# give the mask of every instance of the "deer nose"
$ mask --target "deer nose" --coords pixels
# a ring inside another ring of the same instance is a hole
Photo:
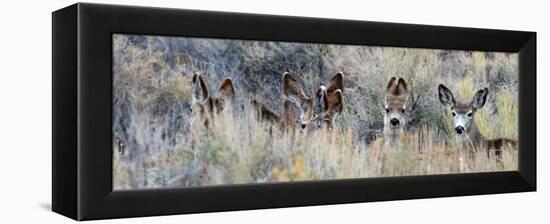
[[[306,124],[304,123],[302,123],[301,126],[302,129],[305,129],[306,128]]]
[[[457,133],[458,134],[462,134],[464,130],[465,129],[461,126],[457,126],[455,129],[455,130]]]
[[[390,120],[390,124],[393,126],[395,126],[399,125],[400,122],[399,121],[397,118],[393,118]]]

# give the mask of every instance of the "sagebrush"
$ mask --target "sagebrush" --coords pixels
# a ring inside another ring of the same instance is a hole
[[[115,189],[128,189],[195,186],[283,181],[352,178],[513,170],[517,169],[517,151],[505,150],[499,164],[482,152],[473,157],[458,149],[454,142],[448,113],[440,104],[437,97],[437,85],[442,83],[466,99],[470,99],[478,88],[488,87],[490,91],[486,106],[476,114],[475,119],[483,135],[489,138],[503,137],[517,140],[518,120],[518,59],[515,53],[484,52],[296,43],[130,35],[113,35],[113,183]],[[297,131],[295,135],[286,135],[268,124],[257,122],[248,105],[251,99],[258,99],[277,112],[282,111],[281,75],[289,71],[298,76],[308,95],[312,95],[316,88],[337,72],[344,73],[344,111],[337,119],[334,130]],[[229,77],[235,83],[236,97],[230,109],[223,111],[208,128],[190,128],[189,121],[192,115],[191,96],[191,78],[194,72],[202,72],[207,78],[209,88],[215,89],[222,79]],[[382,136],[384,112],[384,91],[389,79],[394,76],[401,77],[407,81],[409,89],[407,105],[407,130],[398,148],[383,145]],[[125,145],[123,153],[118,153],[116,139],[122,140]]]

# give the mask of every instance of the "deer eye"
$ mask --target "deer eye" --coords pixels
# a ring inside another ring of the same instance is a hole
[[[404,114],[406,112],[405,109],[403,109],[400,111]]]
[[[456,115],[456,114],[457,113],[453,112],[451,113],[454,118]]]
[[[385,109],[386,113],[389,113],[390,112],[388,108]]]
[[[467,115],[468,117],[472,117],[473,113],[471,112],[470,111]]]

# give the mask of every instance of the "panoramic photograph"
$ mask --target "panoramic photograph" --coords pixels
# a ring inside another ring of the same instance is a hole
[[[518,53],[511,53],[310,43],[120,34],[112,34],[112,149],[113,190],[198,187],[204,186],[402,176],[509,171],[518,169]]]

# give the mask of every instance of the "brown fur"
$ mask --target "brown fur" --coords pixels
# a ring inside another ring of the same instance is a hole
[[[438,87],[438,94],[441,104],[450,110],[455,124],[455,127],[459,129],[463,129],[465,133],[459,136],[465,135],[467,141],[460,141],[459,143],[462,147],[471,151],[477,151],[476,146],[484,146],[488,150],[487,155],[489,156],[491,151],[494,151],[498,162],[500,159],[501,151],[507,148],[515,148],[517,145],[517,141],[505,138],[487,139],[480,133],[474,118],[477,111],[483,107],[486,101],[489,90],[488,88],[484,88],[477,91],[472,101],[456,101],[451,91],[444,85],[440,84]],[[464,127],[458,127],[455,119],[460,118],[463,120],[460,124],[464,124]],[[465,119],[469,119],[466,125]]]
[[[333,128],[334,119],[343,111],[343,94],[344,88],[343,73],[337,73],[330,79],[327,85],[326,90],[326,94],[324,94],[325,109],[323,119],[323,121],[330,130]],[[319,89],[322,91],[322,88]]]
[[[318,123],[318,126],[325,125],[330,131],[333,127],[333,122],[336,116],[342,112],[343,108],[343,73],[338,73],[331,78],[328,82],[328,87],[320,86],[313,97],[306,94],[302,86],[292,74],[287,72],[283,74],[282,85],[282,92],[284,96],[283,103],[283,111],[281,115],[267,107],[267,106],[256,99],[251,101],[251,105],[255,112],[256,118],[260,121],[266,121],[280,124],[280,129],[286,131],[303,127],[314,127],[313,123]]]
[[[293,113],[287,112],[283,112],[288,116],[294,114],[295,118],[293,119],[302,123],[296,126],[309,127],[317,127],[325,126],[330,129],[332,129],[334,120],[343,110],[343,91],[344,89],[343,74],[339,72],[329,79],[327,86],[320,86],[313,97],[306,94],[298,81],[293,76],[293,75],[287,72],[283,76],[283,93],[289,102],[287,104],[284,108],[288,109],[292,108]],[[291,107],[291,102],[295,103],[295,107]]]
[[[291,118],[285,118],[285,116],[294,116],[293,120],[300,121],[300,124],[292,124],[297,127],[309,123],[314,116],[314,98],[306,94],[303,89],[301,85],[290,73],[287,72],[283,74],[283,93],[286,98],[283,105],[284,110],[283,113],[283,119],[288,120]],[[294,108],[291,103],[295,104],[297,108]],[[284,125],[291,125],[289,122]],[[291,110],[293,111],[286,111]]]
[[[343,73],[339,72],[333,76],[328,82],[327,87],[327,93],[330,95],[337,91],[338,90],[344,91],[344,86]]]
[[[397,79],[396,77],[392,77],[389,81],[385,93],[385,106],[384,129],[384,138],[387,145],[394,145],[399,142],[404,131],[404,127],[406,123],[406,108],[408,97],[407,93],[408,93],[407,85],[404,79],[402,78]]]
[[[229,78],[224,79],[221,83],[216,96],[210,94],[207,87],[205,80],[200,73],[195,73],[192,80],[192,87],[194,115],[191,121],[192,124],[198,120],[202,122],[205,126],[208,126],[209,120],[214,118],[218,114],[221,112],[230,104],[234,97],[235,91],[232,80]]]
[[[270,122],[274,124],[278,123],[281,119],[280,115],[276,112],[270,109],[264,104],[255,99],[251,100],[251,104],[256,114],[256,118],[261,122],[266,121]]]
[[[283,114],[281,117],[281,122],[282,126],[281,126],[284,131],[290,131],[288,130],[294,131],[299,121],[298,120],[296,114],[297,113],[296,108],[295,102],[285,99],[283,103]]]
[[[343,110],[343,95],[342,90],[338,89],[331,94],[327,93],[326,97],[327,99],[326,101],[328,106],[326,108],[325,114],[323,117],[323,121],[329,129],[330,131],[333,127],[334,119],[335,119],[337,115],[341,113]]]

